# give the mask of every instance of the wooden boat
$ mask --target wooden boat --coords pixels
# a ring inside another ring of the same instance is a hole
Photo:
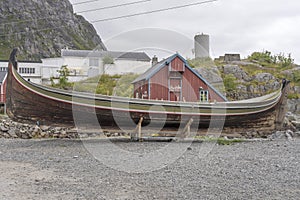
[[[117,127],[135,124],[143,117],[143,125],[152,124],[163,124],[163,127],[180,127],[192,118],[199,129],[211,127],[214,128],[222,128],[224,132],[239,132],[257,130],[264,131],[268,134],[277,129],[281,129],[284,116],[289,86],[286,80],[281,89],[271,94],[261,97],[249,100],[230,102],[204,103],[178,102],[136,99],[119,97],[108,96],[66,91],[47,87],[29,82],[22,78],[17,72],[16,49],[11,54],[8,68],[7,87],[7,115],[14,120],[22,122],[38,122],[41,124],[60,124],[73,125],[82,124],[88,126],[92,126],[100,124],[101,127]]]

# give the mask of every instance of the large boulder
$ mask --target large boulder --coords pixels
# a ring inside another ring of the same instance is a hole
[[[214,87],[223,94],[224,88],[223,80],[217,67],[215,66],[212,67],[206,68],[198,68],[194,69],[197,70],[201,75],[204,79],[205,79]]]
[[[238,80],[243,81],[250,81],[251,79],[251,78],[242,68],[237,65],[225,65],[224,64],[223,69],[224,74],[231,74],[235,76]]]
[[[259,82],[268,82],[272,80],[276,80],[276,79],[272,74],[268,73],[260,73],[256,75],[255,74],[254,80],[258,81]]]
[[[300,99],[288,99],[288,105],[287,103],[288,107],[288,111],[292,113],[294,113],[300,115]]]

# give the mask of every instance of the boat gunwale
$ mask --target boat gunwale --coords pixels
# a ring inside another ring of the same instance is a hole
[[[27,81],[21,76],[13,68],[13,73],[17,73],[19,78],[23,79],[24,82],[32,86],[48,92],[71,97],[74,98],[82,98],[94,100],[104,101],[113,102],[111,101],[117,102],[124,103],[124,100],[127,103],[136,104],[161,105],[166,106],[179,107],[177,106],[184,107],[211,108],[214,109],[222,108],[231,109],[248,109],[253,107],[257,108],[260,107],[264,107],[274,103],[280,98],[281,94],[281,90],[276,91],[270,94],[264,96],[271,96],[266,99],[260,102],[249,102],[249,100],[236,101],[232,102],[214,102],[210,103],[188,102],[177,102],[167,101],[155,100],[139,99],[123,97],[113,96],[108,96],[102,95],[83,92],[72,91],[70,92],[59,89],[47,87]],[[265,97],[262,96],[258,98]],[[48,96],[50,95],[45,95]]]
[[[31,91],[38,94],[50,99],[54,99],[62,102],[72,104],[89,107],[94,107],[102,109],[110,110],[131,111],[129,112],[145,113],[145,112],[149,113],[174,114],[178,115],[195,116],[234,116],[252,114],[263,112],[270,109],[276,105],[280,98],[279,92],[276,96],[276,99],[271,99],[274,101],[270,101],[270,103],[262,105],[263,109],[256,110],[252,112],[234,113],[226,113],[227,109],[242,109],[239,107],[225,107],[221,107],[220,108],[221,104],[216,104],[215,106],[211,106],[211,104],[204,104],[205,106],[201,108],[212,109],[210,110],[217,109],[222,109],[223,113],[206,113],[194,112],[190,113],[182,112],[167,112],[163,111],[163,112],[147,110],[126,109],[118,108],[101,106],[97,106],[89,104],[84,104],[72,101],[64,100],[40,93],[29,87],[23,83],[18,78],[21,78],[25,83],[29,84],[34,87],[38,87],[39,89],[46,90],[49,92],[54,92],[60,95],[67,95],[73,98],[73,93],[69,93],[67,94],[63,91],[59,90],[53,91],[53,89],[42,87],[36,84],[27,81],[17,73],[15,69],[12,66],[13,70],[13,76],[22,86]],[[168,106],[173,107],[183,106],[182,103],[185,103],[185,107],[196,109],[201,109],[200,106],[204,105],[202,104],[186,104],[186,102],[182,102],[174,104],[164,104],[164,106]],[[129,102],[125,102],[127,103],[138,104],[143,103],[146,107],[145,100],[141,101]],[[156,105],[161,105],[160,102],[154,101],[148,101],[148,104],[153,106],[153,103],[156,103]],[[80,95],[79,94],[79,98],[87,98],[95,100],[92,95],[88,97]],[[125,103],[120,100],[125,99],[130,100],[130,98],[119,98],[117,102]],[[104,99],[106,101],[111,102],[116,99]],[[99,101],[103,100],[103,99],[98,99]],[[16,72],[18,75],[16,78]],[[196,108],[195,105],[199,105]],[[257,109],[257,105],[255,108]],[[246,109],[250,109],[249,107]],[[113,98],[115,97],[110,97]]]

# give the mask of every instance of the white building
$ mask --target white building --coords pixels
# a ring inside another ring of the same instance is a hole
[[[42,64],[41,62],[23,61],[19,61],[18,64],[18,71],[21,75],[23,77],[28,81],[30,81],[37,84],[42,84],[41,76],[42,78],[41,70]],[[7,71],[8,63],[8,61],[0,61],[0,71],[2,72]]]
[[[42,67],[42,74],[43,84],[48,84],[50,77],[58,77],[59,75],[57,71],[62,67],[60,66],[66,65],[70,71],[69,81],[75,82],[90,77],[96,76],[103,73],[111,75],[120,74],[132,73],[136,73],[140,74],[144,72],[151,67],[150,61],[151,61],[150,57],[146,53],[142,52],[125,52],[103,51],[77,50],[74,50],[62,49],[60,58],[52,58],[42,59],[43,66]]]
[[[61,57],[55,58],[50,58],[42,59],[42,62],[20,61],[18,63],[18,72],[27,80],[39,84],[51,84],[50,78],[52,77],[59,78],[59,71],[62,66],[66,65],[70,71],[70,75],[68,78],[70,82],[75,82],[104,73],[110,75],[132,73],[141,74],[151,67],[150,61],[152,61],[147,54],[143,52],[125,52],[103,51],[74,50],[69,50],[63,49],[61,52]],[[7,71],[8,61],[0,61],[0,71]],[[102,62],[106,59],[106,63]],[[106,64],[111,63],[113,64]]]

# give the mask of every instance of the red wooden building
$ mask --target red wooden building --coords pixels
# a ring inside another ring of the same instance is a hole
[[[0,103],[1,105],[5,103],[6,101],[6,90],[7,80],[6,82],[7,75],[7,71],[0,71]]]
[[[134,85],[134,97],[139,98],[157,100],[175,101],[198,102],[215,102],[213,101],[223,102],[228,100],[205,80],[198,72],[191,68],[185,59],[179,54],[176,54],[155,64],[147,71],[132,82]]]

